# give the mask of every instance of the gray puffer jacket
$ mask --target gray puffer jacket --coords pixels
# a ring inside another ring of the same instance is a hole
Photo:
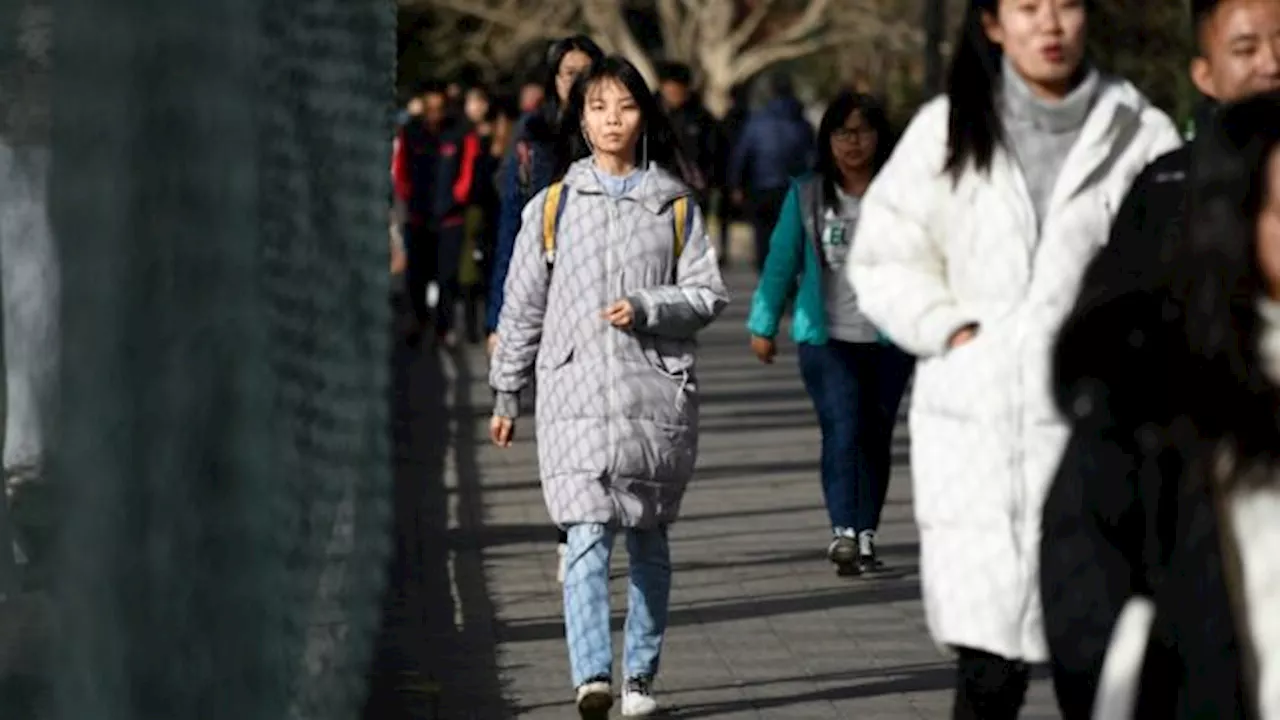
[[[634,189],[615,199],[606,194],[587,158],[572,165],[564,178],[564,207],[558,226],[554,267],[548,265],[543,246],[544,189],[526,205],[507,280],[490,372],[497,416],[515,417],[518,413],[517,395],[537,373],[536,430],[540,473],[546,504],[554,522],[561,526],[586,522],[613,523],[628,527],[651,527],[673,522],[693,471],[697,452],[698,384],[695,369],[695,334],[716,318],[729,300],[696,202],[688,204],[692,220],[685,246],[677,259],[673,202],[691,191],[668,172],[652,167]],[[629,299],[636,313],[632,331],[613,328],[600,313],[620,297]]]

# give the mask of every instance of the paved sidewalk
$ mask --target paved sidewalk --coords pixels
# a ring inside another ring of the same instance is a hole
[[[927,638],[919,595],[916,532],[911,519],[905,436],[894,447],[897,469],[881,529],[880,549],[894,572],[878,580],[838,578],[824,557],[828,531],[817,476],[819,435],[787,341],[775,366],[761,367],[748,352],[743,324],[750,297],[750,279],[736,274],[734,304],[703,338],[700,365],[703,410],[700,467],[671,540],[675,578],[671,621],[659,689],[674,718],[758,719],[949,718],[953,669]],[[441,664],[450,668],[437,714],[443,720],[563,719],[572,716],[553,539],[537,484],[530,418],[514,448],[502,452],[486,445],[489,396],[482,353],[466,349],[444,359],[444,374],[452,379],[453,446],[445,461],[451,549],[447,571],[456,619]],[[1035,682],[1023,718],[1057,718],[1047,680]],[[619,629],[625,603],[624,550],[620,542],[615,555],[615,629]]]

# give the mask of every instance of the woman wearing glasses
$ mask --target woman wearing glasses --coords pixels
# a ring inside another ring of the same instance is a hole
[[[861,208],[861,197],[892,150],[891,132],[883,107],[870,96],[845,92],[830,104],[821,122],[817,139],[816,172],[793,183],[771,237],[767,258],[748,321],[753,350],[763,363],[772,363],[776,353],[775,338],[783,308],[798,281],[792,336],[798,346],[800,371],[815,408],[822,432],[821,483],[833,532],[826,554],[842,574],[861,574],[878,569],[874,538],[889,483],[892,435],[899,405],[913,365],[912,358],[882,338],[860,309],[855,292],[842,271]]]

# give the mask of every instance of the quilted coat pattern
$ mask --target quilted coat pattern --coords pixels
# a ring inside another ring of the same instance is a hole
[[[930,631],[938,645],[970,647],[1033,663],[1048,659],[1038,585],[1038,557],[1043,501],[1067,439],[1067,429],[1051,398],[1051,343],[1075,298],[1085,266],[1107,239],[1112,219],[1132,181],[1149,161],[1178,145],[1180,139],[1169,119],[1126,82],[1104,77],[1096,99],[1065,162],[1040,224],[1016,159],[998,150],[989,173],[967,172],[955,184],[942,170],[946,148],[948,108],[945,97],[923,107],[866,195],[847,268],[865,313],[897,344],[920,357],[909,420],[915,513],[921,536],[921,576]],[[981,327],[975,340],[957,349],[946,349],[952,333],[971,322]]]
[[[701,215],[691,202],[692,226],[683,252],[676,258],[672,202],[691,191],[673,176],[655,166],[635,188],[617,199],[605,194],[587,158],[572,165],[564,180],[566,198],[558,229],[554,267],[547,266],[542,235],[545,190],[535,195],[525,208],[510,267],[489,378],[495,393],[495,414],[514,418],[518,413],[517,394],[537,376],[536,431],[540,474],[546,505],[555,524],[594,522],[648,528],[674,521],[695,464],[698,442],[698,383],[695,365],[696,333],[715,319],[729,301]],[[615,329],[600,316],[603,308],[623,297],[630,299],[637,315],[632,331]]]

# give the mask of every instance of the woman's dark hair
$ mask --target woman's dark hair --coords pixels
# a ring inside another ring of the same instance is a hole
[[[998,12],[1000,0],[970,0],[961,28],[949,69],[946,89],[949,105],[948,142],[945,169],[956,181],[971,161],[978,171],[989,170],[995,150],[1003,141],[1003,129],[996,107],[997,86],[1001,75],[1002,52],[1000,46],[989,39],[983,26],[984,16],[993,16]],[[1086,9],[1092,4],[1085,0]]]
[[[1267,294],[1268,284],[1258,261],[1256,220],[1271,190],[1267,168],[1273,152],[1280,148],[1280,93],[1269,93],[1224,108],[1193,142],[1186,232],[1169,255],[1170,294],[1185,342],[1186,364],[1179,363],[1178,394],[1195,435],[1212,441],[1228,440],[1242,460],[1272,460],[1280,456],[1280,426],[1277,422],[1280,393],[1259,358],[1258,343],[1264,327],[1256,303]]]
[[[585,35],[575,35],[555,42],[548,48],[544,70],[543,86],[545,98],[541,110],[541,116],[547,130],[554,134],[558,134],[563,115],[556,82],[561,63],[566,55],[575,51],[584,53],[591,59],[592,65],[598,64],[605,54],[595,42]]]
[[[815,171],[822,177],[824,202],[828,208],[835,208],[839,205],[836,188],[842,186],[844,179],[835,160],[831,147],[831,141],[835,132],[844,126],[850,116],[855,112],[859,113],[864,123],[875,132],[877,145],[872,162],[873,172],[879,172],[893,150],[894,139],[892,129],[883,105],[871,95],[853,92],[844,92],[835,97],[828,106],[821,120],[816,137],[816,158]]]
[[[659,165],[687,182],[689,177],[678,137],[647,83],[636,67],[620,56],[609,56],[594,64],[575,81],[569,97],[569,105],[563,116],[561,138],[567,145],[567,152],[559,154],[563,161],[556,175],[561,178],[572,162],[590,155],[591,151],[585,139],[582,122],[587,96],[591,89],[603,80],[616,80],[632,95],[640,111],[642,139],[649,163]]]

